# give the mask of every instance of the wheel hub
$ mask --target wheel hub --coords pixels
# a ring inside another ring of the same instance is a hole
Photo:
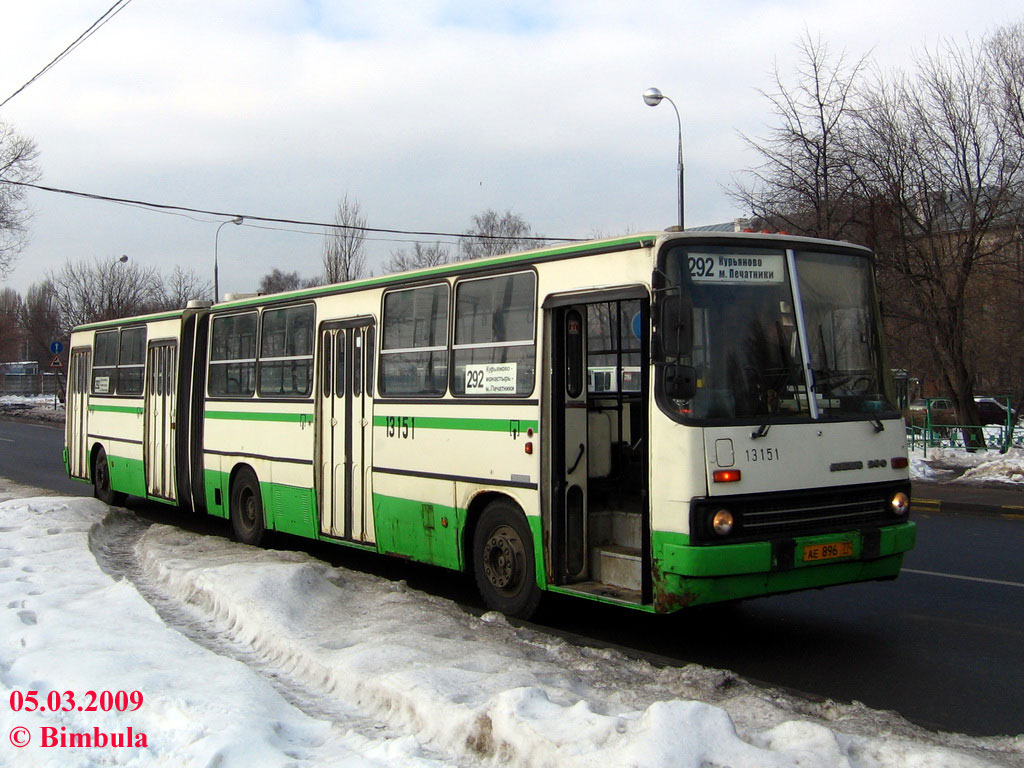
[[[523,545],[512,529],[507,526],[501,526],[493,531],[486,543],[484,551],[484,570],[488,580],[496,588],[505,592],[513,592],[522,579]]]

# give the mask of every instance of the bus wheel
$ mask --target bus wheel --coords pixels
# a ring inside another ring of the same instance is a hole
[[[230,501],[230,518],[235,539],[242,543],[258,547],[262,542],[265,530],[260,487],[254,472],[248,469],[242,469],[237,475],[232,485]]]
[[[522,513],[514,504],[505,500],[497,500],[488,505],[482,513],[475,529],[473,545],[473,558],[475,578],[480,593],[489,608],[504,614],[526,619],[533,614],[541,598],[541,592],[537,586],[532,535]]]
[[[123,505],[127,498],[127,494],[112,490],[108,460],[104,448],[99,448],[95,455],[92,470],[92,474],[94,489],[94,496],[104,503],[113,506]]]

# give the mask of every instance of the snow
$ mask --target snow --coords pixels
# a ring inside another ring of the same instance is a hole
[[[828,768],[1024,766],[1024,736],[984,739],[923,731],[893,713],[873,711],[859,704],[813,701],[746,683],[727,671],[699,667],[661,668],[610,650],[582,648],[538,631],[511,626],[501,614],[469,615],[457,605],[381,578],[328,565],[304,553],[251,548],[222,538],[146,522],[94,500],[54,497],[0,480],[0,618],[0,763],[22,766],[409,766],[489,765],[594,767],[821,766]],[[142,691],[143,706],[129,712],[14,712],[8,704],[12,691],[74,692],[79,705],[87,691]],[[39,746],[43,726],[67,733],[124,732],[145,733],[145,747],[67,748]],[[26,727],[33,743],[19,750],[8,743],[15,728]]]
[[[32,420],[59,423],[63,424],[65,420],[65,409],[63,403],[57,402],[53,395],[34,395],[30,396],[18,395],[0,395],[0,415],[7,417],[28,418]]]

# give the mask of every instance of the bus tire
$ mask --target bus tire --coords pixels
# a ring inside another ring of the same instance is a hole
[[[510,501],[502,499],[491,502],[481,514],[474,531],[473,550],[474,573],[479,592],[488,608],[511,616],[526,619],[531,616],[539,604],[541,592],[537,585],[532,535],[522,512]]]
[[[237,474],[232,484],[230,500],[230,519],[235,540],[241,543],[260,547],[265,533],[265,525],[260,486],[254,472],[248,468],[243,468]]]
[[[111,480],[108,460],[104,449],[100,446],[95,453],[93,461],[92,474],[95,498],[111,506],[122,506],[127,498],[127,494],[113,490],[111,486]]]

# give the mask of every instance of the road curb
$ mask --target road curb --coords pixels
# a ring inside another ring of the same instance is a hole
[[[953,513],[995,516],[1007,519],[1018,519],[1024,521],[1024,505],[1005,505],[979,504],[975,502],[964,502],[927,498],[912,497],[911,513]]]

